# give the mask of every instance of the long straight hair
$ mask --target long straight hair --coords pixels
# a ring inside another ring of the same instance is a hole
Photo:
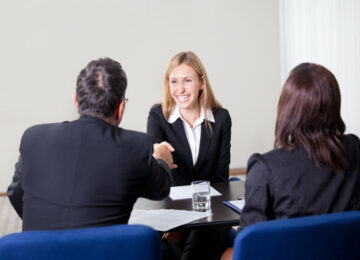
[[[204,85],[203,91],[201,89],[198,98],[200,106],[205,110],[209,109],[213,112],[215,109],[222,108],[221,104],[216,100],[211,87],[206,71],[202,63],[198,57],[191,51],[186,52],[181,52],[177,54],[172,58],[167,66],[164,79],[164,84],[162,106],[162,111],[166,119],[168,119],[176,104],[170,93],[169,78],[172,71],[178,66],[182,64],[185,64],[192,67],[195,71],[200,81],[203,81]],[[208,129],[212,132],[212,129],[207,117],[206,112],[205,115],[205,123]]]
[[[335,77],[329,70],[322,66],[310,63],[302,63],[293,69],[285,83],[279,100],[277,118],[275,132],[275,148],[284,147],[290,149],[294,148],[298,146],[303,146],[314,163],[319,167],[325,165],[330,167],[336,171],[341,172],[347,167],[347,163],[343,154],[343,148],[341,140],[345,129],[345,125],[341,117],[340,111],[341,105],[341,97],[338,83]]]

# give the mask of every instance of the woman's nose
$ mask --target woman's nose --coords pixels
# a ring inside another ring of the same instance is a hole
[[[183,83],[179,83],[181,84],[178,84],[177,88],[177,92],[182,93],[185,91],[185,88]]]

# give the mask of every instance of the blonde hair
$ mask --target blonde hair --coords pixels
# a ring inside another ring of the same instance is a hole
[[[222,108],[221,104],[216,100],[214,95],[205,69],[202,63],[195,53],[188,51],[186,52],[181,52],[175,55],[169,62],[165,73],[163,94],[162,107],[162,111],[166,119],[168,119],[176,104],[170,93],[169,80],[170,75],[174,68],[182,64],[185,64],[193,68],[197,74],[200,80],[203,80],[204,88],[200,91],[198,100],[200,105],[204,110],[205,121],[206,125],[210,130],[212,132],[211,126],[207,118],[206,111],[208,108],[213,112],[215,109]]]

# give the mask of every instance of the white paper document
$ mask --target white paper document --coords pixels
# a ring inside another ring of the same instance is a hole
[[[245,204],[245,200],[243,199],[239,199],[237,200],[232,200],[224,201],[223,203],[232,208],[238,212],[241,213],[243,208]]]
[[[174,228],[188,223],[211,215],[211,212],[198,212],[182,210],[174,210],[161,209],[157,210],[133,210],[130,217],[128,224],[140,224],[149,226],[155,230],[165,232],[170,230]]]
[[[186,185],[184,186],[179,186],[171,187],[170,193],[169,197],[173,200],[177,200],[188,199],[192,198],[192,192],[191,185]],[[219,196],[222,194],[216,190],[212,187],[210,185],[210,196]]]

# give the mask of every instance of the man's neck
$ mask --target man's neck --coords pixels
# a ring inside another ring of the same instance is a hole
[[[119,120],[114,117],[109,117],[111,118],[100,118],[106,122],[115,126],[119,126],[120,122]]]

